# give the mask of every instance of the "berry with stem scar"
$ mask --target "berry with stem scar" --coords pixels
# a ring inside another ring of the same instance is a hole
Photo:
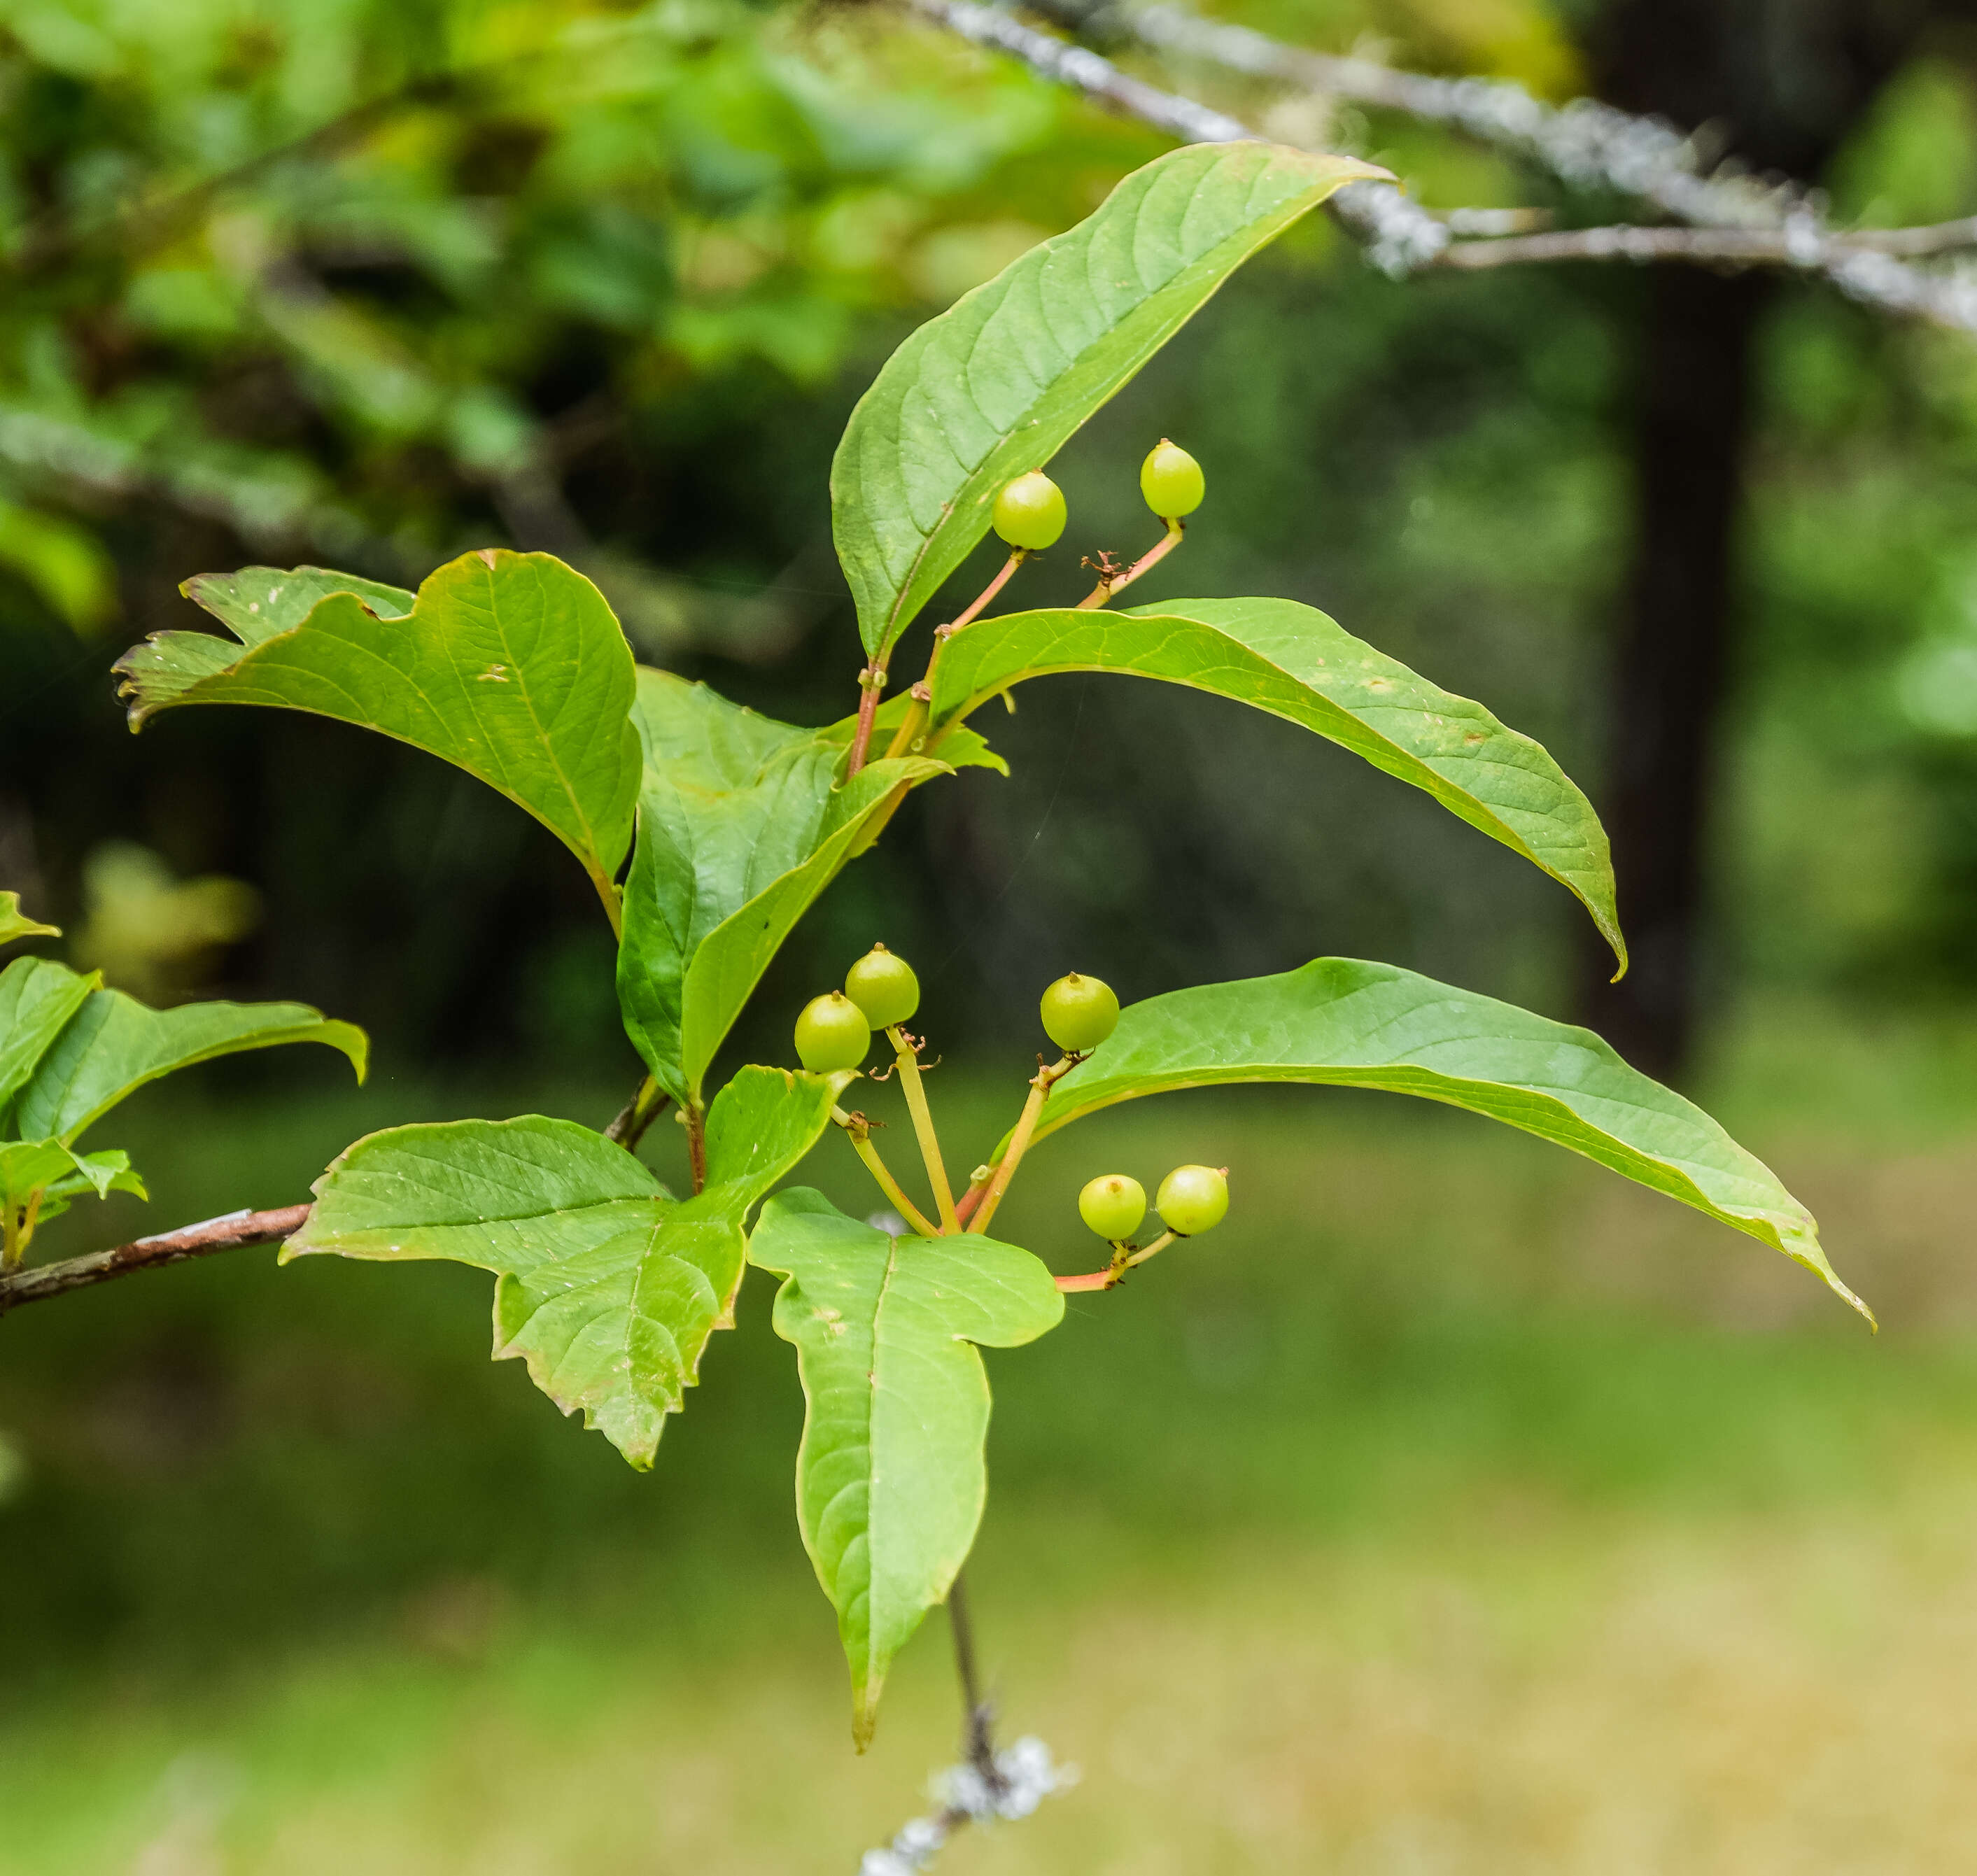
[[[845,993],[858,1007],[871,1028],[877,1031],[906,1021],[916,1014],[920,997],[916,977],[910,965],[881,944],[875,944],[870,952],[854,963],[847,976]]]
[[[1080,1192],[1078,1206],[1084,1222],[1100,1237],[1114,1242],[1130,1238],[1146,1215],[1147,1200],[1144,1186],[1128,1175],[1116,1173],[1101,1175],[1088,1182]]]
[[[1012,480],[997,495],[992,514],[995,532],[1011,546],[1032,552],[1048,549],[1061,536],[1067,523],[1066,504],[1061,489],[1041,470],[1035,470]]]
[[[1095,1048],[1111,1035],[1117,1024],[1121,1009],[1116,996],[1109,987],[1095,978],[1071,973],[1049,985],[1041,1001],[1041,1017],[1047,1034],[1058,1047],[1070,1054],[1083,1054]]]
[[[872,1034],[867,1020],[856,1003],[841,992],[834,991],[810,1001],[799,1016],[795,1029],[795,1044],[804,1068],[814,1073],[829,1073],[858,1067],[869,1050]]]
[[[1175,1234],[1183,1237],[1200,1235],[1220,1222],[1227,1212],[1229,1199],[1226,1170],[1197,1165],[1186,1165],[1173,1169],[1162,1182],[1155,1202],[1162,1222]]]
[[[1155,515],[1165,521],[1186,516],[1200,506],[1205,495],[1205,476],[1198,463],[1190,453],[1163,438],[1143,463],[1140,479],[1143,496]]]

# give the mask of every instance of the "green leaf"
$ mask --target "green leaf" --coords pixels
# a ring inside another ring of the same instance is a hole
[[[796,1346],[808,1406],[796,1474],[799,1525],[821,1584],[836,1608],[853,1686],[853,1734],[861,1751],[873,1734],[880,1693],[890,1662],[931,1607],[944,1599],[972,1543],[986,1495],[984,1446],[991,1404],[987,1378],[976,1344],[1008,1347],[1028,1342],[1057,1325],[1064,1307],[1049,1271],[1028,1251],[982,1237],[896,1238],[837,1212],[820,1193],[799,1188],[779,1194],[765,1206],[748,1247],[750,1261],[786,1278],[774,1309],[776,1333]]]
[[[0,1142],[0,1209],[18,1210],[28,1202],[35,1193],[82,1170],[78,1156],[57,1139]]]
[[[143,1085],[175,1070],[220,1056],[292,1043],[319,1042],[344,1053],[361,1080],[367,1065],[368,1040],[361,1030],[298,1003],[240,1004],[222,1001],[154,1011],[121,992],[94,988],[95,981],[68,974],[84,992],[72,1016],[21,1090],[12,1113],[13,1130],[26,1138],[47,1136],[71,1143],[101,1116]],[[7,976],[33,960],[22,960],[0,977],[0,997]]]
[[[53,960],[24,956],[0,971],[0,1119],[68,1024],[100,984],[100,976],[81,976]]]
[[[0,892],[0,945],[31,937],[61,935],[60,928],[38,922],[21,914],[17,892]]]
[[[708,1067],[787,935],[847,862],[870,844],[908,786],[951,770],[945,762],[918,757],[871,762],[847,783],[837,781],[846,750],[832,732],[794,729],[729,704],[709,689],[656,672],[641,672],[638,714],[646,757],[635,859],[627,881],[617,984],[628,1032],[660,1085],[682,1105],[697,1105]]]
[[[728,1325],[744,1262],[746,1212],[809,1151],[828,1123],[838,1079],[748,1067],[721,1090],[708,1117],[708,1185],[698,1196],[677,1202],[634,1156],[576,1123],[538,1116],[407,1126],[368,1136],[345,1151],[316,1184],[317,1204],[282,1257],[327,1252],[381,1261],[447,1258],[495,1272],[493,1357],[522,1357],[535,1383],[566,1413],[579,1410],[637,1467],[651,1466],[667,1414],[679,1411],[712,1330]]]
[[[143,1199],[149,1197],[141,1178],[130,1167],[127,1153],[111,1149],[79,1156],[57,1140],[0,1142],[0,1208],[18,1211],[40,1193],[35,1222],[43,1224],[67,1211],[71,1199],[88,1194],[101,1198],[114,1190],[127,1192]]]
[[[1050,1090],[1035,1135],[1039,1139],[1097,1109],[1146,1094],[1231,1082],[1293,1082],[1371,1086],[1438,1100],[1499,1119],[1578,1152],[1774,1246],[1819,1276],[1872,1322],[1872,1312],[1835,1274],[1820,1246],[1815,1221],[1770,1171],[1698,1107],[1630,1067],[1596,1034],[1385,964],[1327,958],[1287,974],[1181,991],[1128,1007],[1111,1037]]]
[[[1175,600],[1119,614],[1048,609],[980,620],[949,639],[936,668],[931,714],[937,731],[1014,684],[1052,672],[1115,671],[1183,684],[1253,704],[1313,730],[1430,794],[1457,815],[1538,865],[1579,898],[1625,969],[1608,839],[1589,801],[1538,743],[1504,726],[1483,706],[1444,691],[1344,630],[1322,612],[1287,599]]]
[[[1355,160],[1256,142],[1179,149],[1130,174],[1084,222],[1035,247],[909,337],[887,361],[854,410],[833,461],[831,485],[834,541],[856,599],[864,646],[878,656],[934,595],[988,529],[994,496],[1013,477],[1038,468],[1175,333],[1242,262],[1347,182],[1392,179],[1385,171]]]
[[[238,703],[299,709],[378,730],[464,768],[536,816],[576,854],[616,918],[615,874],[629,845],[639,772],[639,740],[629,720],[635,686],[631,652],[607,604],[590,582],[548,554],[482,550],[449,562],[425,580],[408,612],[399,590],[309,569],[268,575],[267,600],[249,575],[203,576],[188,589],[241,638],[245,650],[203,632],[157,634],[117,662],[134,730],[165,707],[193,703]]]
[[[288,570],[252,565],[230,573],[198,575],[183,583],[180,591],[233,630],[242,643],[252,646],[303,625],[319,601],[336,593],[355,594],[379,618],[402,618],[413,612],[416,596],[408,590],[333,570],[306,565]],[[232,649],[217,639],[213,641],[230,659]]]

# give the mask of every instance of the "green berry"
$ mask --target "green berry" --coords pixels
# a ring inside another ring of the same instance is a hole
[[[904,960],[889,952],[883,944],[875,944],[871,951],[853,964],[846,979],[845,994],[857,1005],[873,1031],[905,1022],[915,1014],[919,1001],[919,990],[915,972]]]
[[[866,1017],[855,1002],[842,993],[835,991],[812,1000],[799,1015],[795,1030],[795,1044],[802,1067],[812,1072],[828,1073],[858,1067],[870,1048],[871,1033]]]
[[[1144,460],[1140,473],[1140,485],[1144,499],[1155,515],[1166,520],[1187,516],[1200,506],[1205,495],[1205,478],[1198,462],[1189,453],[1164,438]]]
[[[997,534],[1009,546],[1031,552],[1053,546],[1064,532],[1067,521],[1066,504],[1061,489],[1040,470],[1019,476],[1005,486],[996,498],[993,509],[993,526]]]
[[[1112,1033],[1119,1019],[1119,1004],[1111,988],[1098,979],[1073,973],[1054,982],[1042,995],[1040,1009],[1043,1026],[1050,1039],[1068,1053],[1084,1053],[1095,1048]]]
[[[1127,1239],[1137,1229],[1145,1215],[1147,1200],[1142,1185],[1127,1175],[1115,1173],[1097,1177],[1084,1185],[1078,1201],[1081,1216],[1089,1228],[1102,1238],[1115,1241]]]
[[[1161,1183],[1155,1204],[1167,1228],[1181,1236],[1196,1236],[1215,1227],[1226,1214],[1229,1200],[1226,1171],[1198,1165],[1185,1165],[1173,1169]]]

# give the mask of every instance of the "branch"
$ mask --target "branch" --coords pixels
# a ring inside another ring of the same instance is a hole
[[[866,1851],[860,1866],[860,1876],[913,1876],[929,1868],[956,1829],[971,1822],[985,1824],[999,1819],[1015,1820],[1032,1814],[1045,1798],[1067,1789],[1078,1780],[1076,1768],[1057,1766],[1044,1741],[1027,1736],[992,1757],[992,1780],[969,1762],[953,1766],[931,1781],[939,1808],[929,1815],[913,1818],[896,1833],[888,1846]]]
[[[1636,116],[1589,98],[1553,107],[1511,81],[1435,77],[1400,71],[1369,60],[1331,56],[1281,42],[1246,28],[1204,19],[1177,5],[1155,4],[1130,11],[1110,9],[1093,21],[1158,50],[1206,60],[1234,71],[1440,124],[1526,158],[1575,188],[1609,190],[1647,200],[1674,218],[1698,226],[1778,226],[1812,208],[1810,193],[1798,183],[1754,176],[1731,167],[1706,168],[1705,140],[1658,118]]]
[[[1839,231],[1827,223],[1811,193],[1797,182],[1753,176],[1725,163],[1705,170],[1702,140],[1658,119],[1635,117],[1589,99],[1554,108],[1509,81],[1426,77],[1364,60],[1322,55],[1162,3],[1128,11],[1099,0],[1031,0],[1033,8],[1082,35],[1135,41],[1154,50],[1209,60],[1227,69],[1439,123],[1528,158],[1571,186],[1632,194],[1698,230],[1723,231],[1719,242],[1685,237],[1684,231],[1613,227],[1481,242],[1460,237],[1482,229],[1473,210],[1434,215],[1398,191],[1378,183],[1349,184],[1327,206],[1365,249],[1368,262],[1395,279],[1432,267],[1467,269],[1568,260],[1671,261],[1732,269],[1771,265],[1819,275],[1853,299],[1887,313],[1918,317],[1955,330],[1977,332],[1977,274],[1911,267],[1903,259],[1977,245],[1977,218],[1909,229]],[[966,0],[912,0],[916,11],[973,41],[1011,53],[1038,72],[1188,142],[1228,141],[1257,134],[1234,117],[1132,77],[1101,57]]]
[[[15,1306],[47,1298],[114,1278],[242,1246],[282,1241],[302,1228],[312,1207],[302,1204],[274,1210],[243,1210],[87,1255],[24,1269],[0,1279],[0,1315]]]

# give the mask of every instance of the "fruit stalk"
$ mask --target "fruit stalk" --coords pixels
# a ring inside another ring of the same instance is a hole
[[[1075,1064],[1077,1058],[1068,1054],[1055,1063],[1041,1069],[1030,1083],[1030,1092],[1006,1149],[996,1166],[968,1228],[973,1233],[985,1233],[1011,1182],[1030,1142],[1051,1086]]]
[[[912,704],[886,753],[888,757],[897,757],[911,753],[914,741],[922,734],[929,714],[932,682],[941,654],[948,640],[974,621],[999,593],[1020,565],[1029,556],[1030,550],[1018,548],[1012,552],[1002,568],[976,599],[953,621],[936,628],[927,666],[909,694]]]
[[[1095,609],[1106,605],[1114,595],[1150,570],[1180,544],[1184,535],[1183,523],[1176,517],[1167,521],[1167,532],[1160,541],[1123,572],[1110,579],[1102,575],[1093,592],[1078,604],[1076,609]]]
[[[1144,1262],[1176,1241],[1178,1235],[1169,1230],[1146,1247],[1124,1255],[1116,1255],[1107,1267],[1095,1271],[1055,1277],[1055,1283],[1060,1292],[1068,1293],[1104,1291],[1117,1286],[1123,1279],[1126,1270]]]
[[[959,1232],[960,1225],[939,1142],[925,1094],[916,1056],[899,1025],[889,1026],[886,1032],[894,1048],[902,1085],[941,1219],[942,1234]]]
[[[847,1133],[854,1149],[888,1199],[916,1234],[930,1238],[941,1234],[908,1197],[870,1139],[869,1124],[862,1115],[848,1114],[840,1106],[833,1106],[832,1119]]]

